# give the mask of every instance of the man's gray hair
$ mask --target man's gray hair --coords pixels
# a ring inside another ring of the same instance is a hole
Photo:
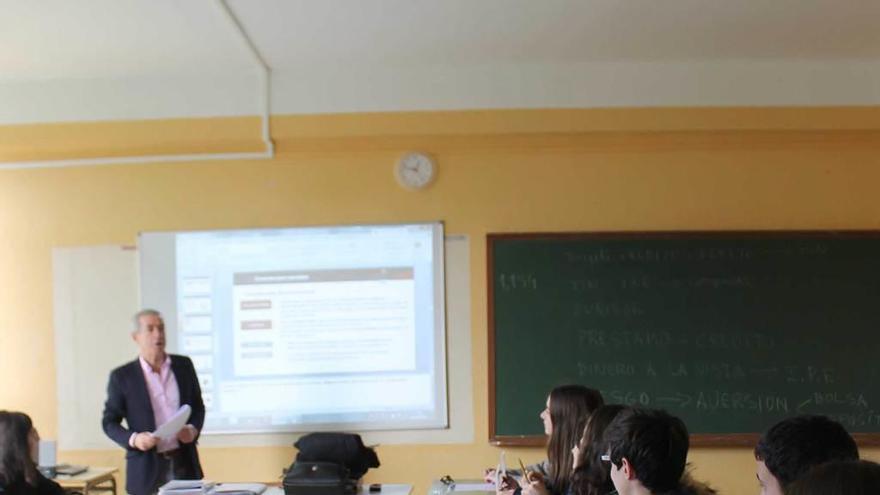
[[[133,328],[132,333],[137,332],[140,328],[140,318],[144,316],[155,316],[161,318],[163,317],[159,311],[152,309],[142,309],[133,316]]]

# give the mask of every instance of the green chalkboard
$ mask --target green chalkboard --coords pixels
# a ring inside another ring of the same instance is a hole
[[[581,383],[601,390],[607,401],[665,409],[685,420],[697,445],[753,444],[758,434],[782,418],[801,413],[825,414],[843,423],[864,444],[878,442],[880,430],[880,232],[724,232],[592,234],[489,234],[488,241],[490,400],[490,441],[499,444],[536,444],[544,441],[538,416],[550,388],[564,383]]]

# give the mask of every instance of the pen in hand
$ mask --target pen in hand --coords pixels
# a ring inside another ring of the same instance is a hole
[[[518,458],[518,460],[521,470],[523,474],[523,478],[526,483],[530,483],[530,474],[529,472],[523,463],[521,459]]]

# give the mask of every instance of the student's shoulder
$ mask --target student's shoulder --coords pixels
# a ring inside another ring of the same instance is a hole
[[[41,475],[40,473],[40,479],[38,483],[38,488],[40,495],[64,495],[65,493],[64,489],[56,482]]]
[[[30,484],[22,480],[6,486],[0,486],[0,493],[7,495],[65,495],[64,489],[56,482],[44,476],[40,473],[37,473],[37,477],[34,484]]]
[[[681,484],[678,490],[673,492],[676,495],[717,495],[717,491],[707,484],[696,480],[687,475],[682,480]]]

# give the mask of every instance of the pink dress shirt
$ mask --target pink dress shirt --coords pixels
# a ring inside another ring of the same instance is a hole
[[[179,388],[175,377],[171,369],[171,357],[167,355],[160,368],[156,373],[143,357],[139,357],[140,364],[143,372],[153,411],[156,426],[163,424],[177,412],[180,406],[180,399]],[[175,437],[167,440],[160,440],[156,447],[158,452],[163,452],[173,450],[179,447],[179,443]],[[133,446],[134,438],[137,432],[130,437],[129,444]]]

